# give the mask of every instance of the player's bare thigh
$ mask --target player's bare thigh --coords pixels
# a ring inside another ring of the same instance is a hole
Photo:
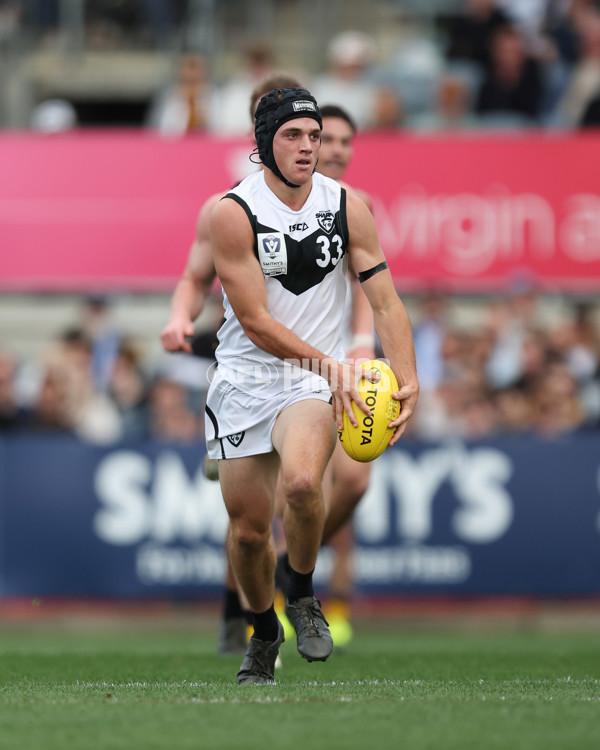
[[[336,439],[336,429],[331,405],[327,402],[315,399],[305,399],[289,406],[281,412],[276,421],[272,434],[273,444],[281,459],[281,470],[284,482],[288,481],[295,475],[302,474],[302,481],[310,483],[314,482],[321,483],[326,468],[334,448]]]
[[[273,451],[269,453],[237,458],[219,460],[219,477],[224,500],[230,519],[234,523],[242,518],[253,527],[258,528],[262,527],[269,528],[274,514],[275,488],[280,465],[279,455]]]

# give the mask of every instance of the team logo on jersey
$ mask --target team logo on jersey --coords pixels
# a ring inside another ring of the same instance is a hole
[[[321,211],[317,212],[316,217],[318,222],[320,226],[325,232],[329,233],[332,229],[334,224],[335,218],[333,213],[329,210],[325,211]]]
[[[237,448],[242,442],[245,435],[245,431],[237,433],[227,436],[227,440],[231,443],[231,445]]]
[[[273,276],[287,274],[287,252],[284,233],[270,232],[270,233],[257,233],[258,255],[262,269],[265,276]]]

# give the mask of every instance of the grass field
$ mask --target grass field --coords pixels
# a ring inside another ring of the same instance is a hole
[[[582,750],[600,747],[600,633],[478,632],[417,633],[389,622],[360,626],[349,648],[334,653],[327,663],[308,664],[299,657],[292,642],[282,647],[283,666],[276,686],[237,686],[234,679],[241,658],[216,656],[214,632],[147,628],[98,632],[94,628],[54,629],[29,627],[24,633],[12,630],[0,633],[0,748],[17,750],[199,748],[303,748],[462,749]]]

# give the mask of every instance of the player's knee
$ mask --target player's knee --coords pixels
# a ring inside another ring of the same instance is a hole
[[[268,546],[270,538],[270,528],[250,523],[240,523],[231,526],[231,541],[239,550],[245,554],[249,554],[258,553]]]
[[[321,481],[313,472],[300,469],[285,475],[283,482],[284,491],[287,504],[294,509],[305,512],[312,512],[322,504],[321,491]]]

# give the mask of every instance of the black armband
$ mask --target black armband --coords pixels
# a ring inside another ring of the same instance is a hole
[[[384,261],[369,269],[358,274],[358,279],[361,284],[379,272],[384,270],[388,268],[388,264],[387,261]]]

